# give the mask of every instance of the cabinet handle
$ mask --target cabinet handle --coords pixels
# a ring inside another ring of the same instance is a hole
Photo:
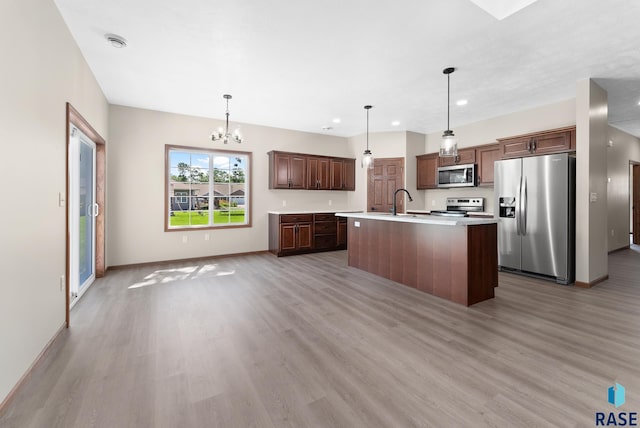
[[[533,139],[532,144],[533,144],[533,148],[532,150],[534,153],[537,149],[537,140],[535,139]]]

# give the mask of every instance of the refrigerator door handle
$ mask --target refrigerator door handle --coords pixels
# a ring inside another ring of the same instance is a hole
[[[522,177],[520,177],[520,179],[516,192],[516,198],[515,211],[516,227],[516,231],[517,235],[521,235],[521,201],[522,181]]]
[[[521,203],[522,204],[521,211],[522,218],[521,225],[521,234],[526,236],[527,222],[527,210],[528,206],[527,193],[527,183],[526,176],[523,176],[522,181],[523,179],[523,186],[521,192],[522,192]]]

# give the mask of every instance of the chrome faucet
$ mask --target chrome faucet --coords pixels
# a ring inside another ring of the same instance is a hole
[[[396,202],[397,198],[396,197],[398,193],[398,192],[403,191],[406,193],[409,199],[409,201],[413,201],[413,200],[410,194],[407,189],[402,188],[398,188],[394,193],[393,202],[392,215],[396,216],[397,214],[397,207]]]

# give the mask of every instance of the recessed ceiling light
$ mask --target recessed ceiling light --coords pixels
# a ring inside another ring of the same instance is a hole
[[[400,121],[396,121],[398,120],[391,122],[391,125],[394,126],[398,126],[400,125]]]
[[[461,106],[467,105],[468,104],[468,100],[464,99],[463,99],[456,101],[456,105]]]
[[[334,123],[336,123],[336,124],[341,122],[341,119],[339,118],[335,118],[331,121]]]
[[[106,34],[105,37],[113,47],[118,48],[123,48],[127,46],[126,40],[122,37],[114,34]]]

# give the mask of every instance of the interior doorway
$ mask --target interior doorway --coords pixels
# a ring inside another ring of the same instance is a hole
[[[105,221],[105,172],[106,162],[105,141],[81,115],[67,102],[67,181],[66,192],[67,198],[66,245],[66,324],[69,328],[69,310],[94,279],[105,275],[104,239]]]
[[[367,192],[367,211],[384,212],[389,212],[392,210],[394,193],[397,189],[404,187],[404,158],[374,158],[374,165],[372,169],[368,169]],[[397,212],[402,213],[406,210],[404,201],[405,195],[403,192],[402,196],[398,196],[397,207]]]

